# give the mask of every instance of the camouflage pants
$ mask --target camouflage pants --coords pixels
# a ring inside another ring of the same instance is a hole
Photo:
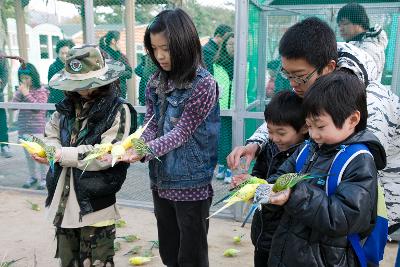
[[[58,227],[56,230],[57,246],[56,258],[60,258],[62,267],[90,267],[94,266],[99,267],[114,267],[113,257],[114,253],[115,225],[103,227],[93,227],[89,226],[81,228],[71,229],[62,228]]]

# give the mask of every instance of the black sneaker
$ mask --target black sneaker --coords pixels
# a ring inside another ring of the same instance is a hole
[[[25,188],[30,188],[37,183],[37,179],[33,177],[30,177],[23,185],[22,187]]]

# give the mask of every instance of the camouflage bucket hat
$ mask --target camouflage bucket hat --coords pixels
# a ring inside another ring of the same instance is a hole
[[[125,68],[124,63],[110,59],[104,59],[98,47],[93,45],[85,45],[81,47],[74,47],[70,50],[66,60],[65,68],[53,76],[49,83],[50,88],[66,91],[78,91],[101,87],[118,79]]]

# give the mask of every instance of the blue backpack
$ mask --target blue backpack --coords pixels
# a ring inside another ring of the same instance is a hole
[[[385,204],[383,190],[378,182],[377,220],[373,230],[361,243],[359,234],[351,234],[347,237],[353,248],[359,260],[361,267],[367,267],[367,264],[375,266],[379,266],[379,261],[383,260],[384,249],[387,241],[388,231],[388,223],[386,206]],[[343,173],[348,165],[357,155],[365,153],[372,155],[366,145],[362,144],[353,144],[348,146],[343,146],[341,150],[336,155],[329,170],[329,174],[326,181],[326,192],[328,196],[332,195],[335,191],[342,178]],[[308,157],[310,150],[310,144],[308,142],[300,152],[296,160],[296,172],[300,172]]]

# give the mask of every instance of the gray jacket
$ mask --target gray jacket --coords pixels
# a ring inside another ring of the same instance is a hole
[[[357,36],[357,38],[348,42],[361,49],[368,53],[372,57],[376,64],[378,71],[378,76],[376,80],[381,81],[383,71],[385,63],[385,50],[388,44],[388,40],[386,32],[379,26],[375,26],[375,28],[371,28],[367,31]]]

